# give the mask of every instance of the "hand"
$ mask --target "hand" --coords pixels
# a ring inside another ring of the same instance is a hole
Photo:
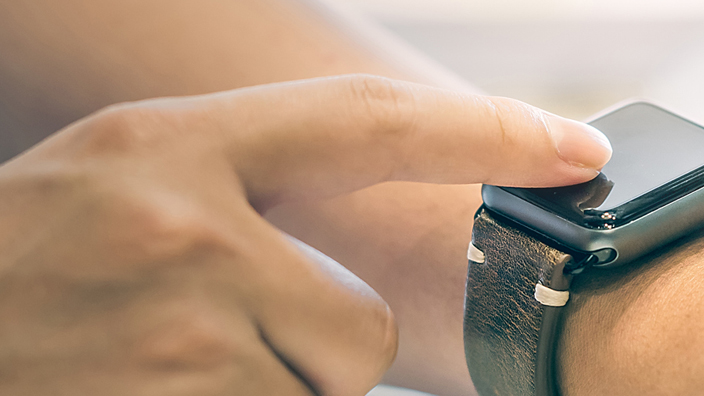
[[[363,75],[263,86],[199,97],[145,101],[111,107],[66,128],[23,155],[0,167],[0,392],[4,395],[37,394],[175,395],[305,395],[309,394],[362,395],[377,382],[393,359],[396,348],[396,324],[386,304],[372,289],[339,265],[314,252],[301,250],[259,215],[279,203],[330,197],[388,180],[547,186],[590,180],[611,155],[607,140],[594,128],[553,116],[513,100],[462,95],[418,85]]]

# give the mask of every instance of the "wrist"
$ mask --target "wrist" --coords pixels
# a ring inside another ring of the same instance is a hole
[[[556,352],[559,385],[563,396],[614,394],[623,395],[664,394],[701,394],[704,341],[704,326],[700,323],[704,313],[701,302],[704,298],[699,275],[704,267],[704,256],[701,252],[704,244],[700,233],[656,255],[647,256],[629,265],[608,270],[594,270],[576,278],[573,283],[570,302],[565,308],[563,325],[558,340]]]

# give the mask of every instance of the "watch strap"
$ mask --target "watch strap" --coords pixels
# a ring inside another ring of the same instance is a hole
[[[525,232],[494,216],[485,208],[481,208],[475,217],[471,243],[468,254],[469,266],[466,290],[464,325],[465,352],[472,381],[480,395],[551,395],[559,395],[554,373],[554,353],[555,337],[561,306],[566,303],[571,276],[564,273],[565,266],[573,263],[571,256],[542,242]]]

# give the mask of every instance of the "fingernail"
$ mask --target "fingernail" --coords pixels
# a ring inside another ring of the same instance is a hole
[[[587,124],[553,115],[548,115],[549,129],[556,147],[558,155],[561,159],[575,166],[599,170],[610,160],[612,153],[611,145],[608,139],[601,131]]]

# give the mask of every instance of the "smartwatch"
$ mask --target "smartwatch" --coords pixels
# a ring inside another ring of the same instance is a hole
[[[555,188],[515,188],[484,185],[482,191],[483,205],[476,214],[468,252],[469,266],[466,290],[464,326],[465,353],[472,380],[480,395],[559,395],[554,363],[556,334],[559,330],[561,308],[568,303],[570,282],[574,276],[589,276],[589,271],[604,270],[628,263],[641,256],[700,228],[704,219],[704,128],[657,106],[644,102],[633,102],[606,112],[589,122],[608,136],[613,148],[612,159],[595,179],[578,185]]]

